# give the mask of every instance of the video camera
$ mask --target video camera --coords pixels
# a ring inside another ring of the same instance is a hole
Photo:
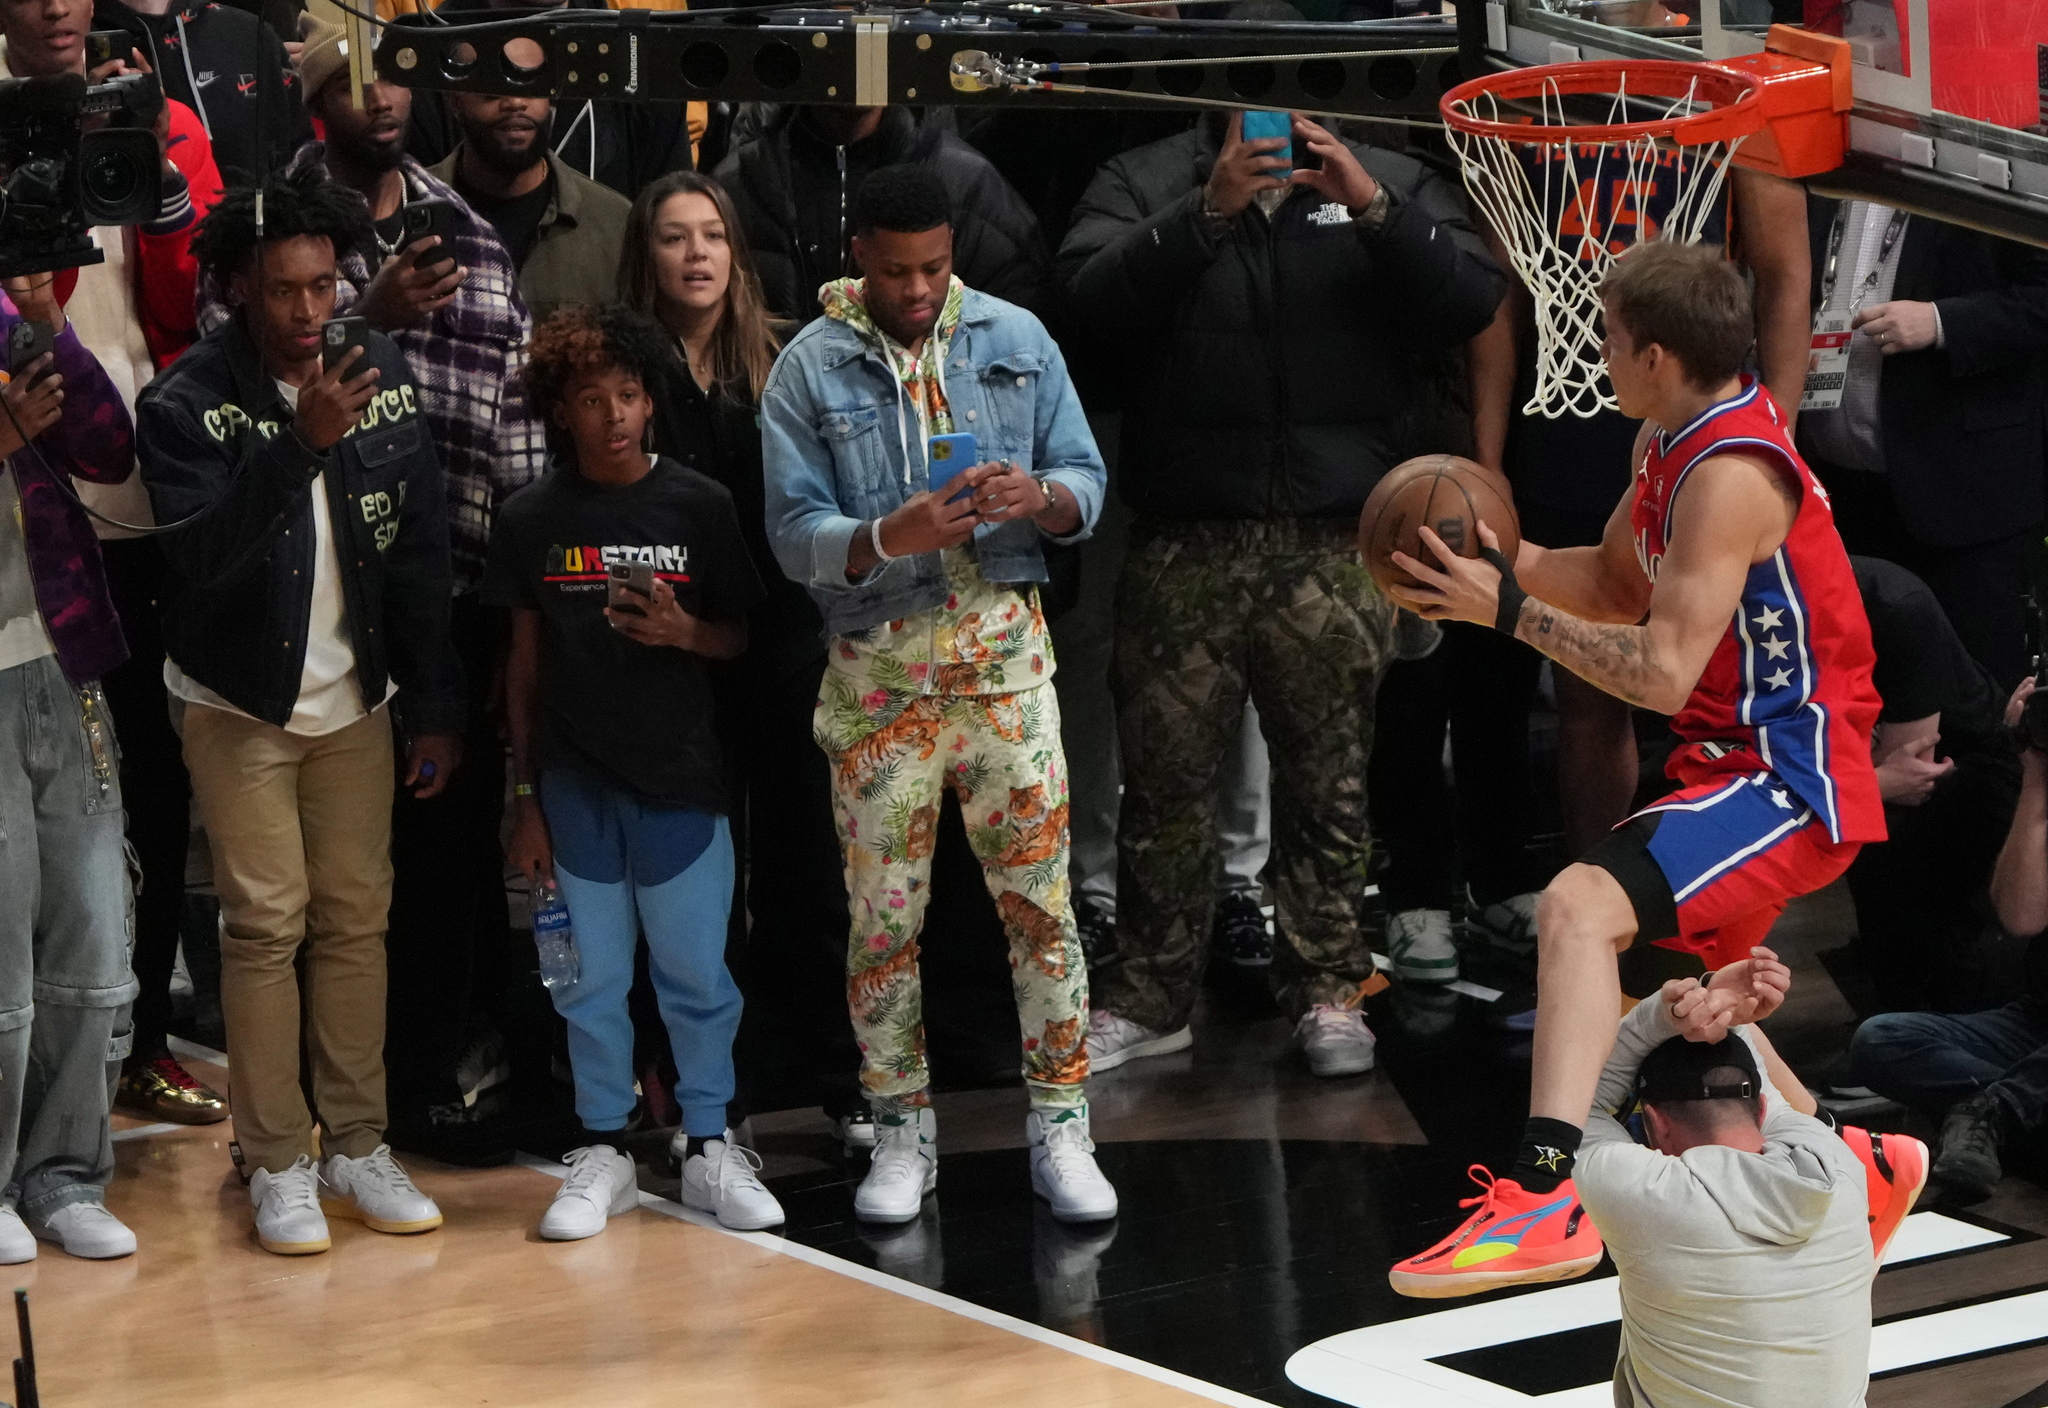
[[[134,224],[154,218],[161,205],[161,152],[152,126],[164,100],[154,74],[125,74],[94,85],[78,74],[0,80],[0,278],[95,264],[105,259],[88,233],[93,226]]]

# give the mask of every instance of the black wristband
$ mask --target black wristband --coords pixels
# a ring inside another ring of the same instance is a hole
[[[1495,568],[1501,576],[1498,592],[1498,609],[1494,624],[1497,631],[1510,636],[1515,635],[1527,593],[1520,588],[1511,564],[1497,548],[1481,546],[1478,555]]]

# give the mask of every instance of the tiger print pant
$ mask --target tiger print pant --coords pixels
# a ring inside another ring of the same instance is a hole
[[[853,1027],[862,1055],[862,1083],[871,1096],[926,1104],[928,1087],[917,942],[927,904],[942,788],[952,788],[1010,941],[1013,988],[1023,1034],[1023,1073],[1035,1107],[1078,1106],[1085,1100],[1088,983],[1069,896],[1068,790],[1055,690],[1043,686],[1003,696],[921,696],[885,725],[831,756],[836,820],[845,857],[852,920],[848,960],[848,995]]]

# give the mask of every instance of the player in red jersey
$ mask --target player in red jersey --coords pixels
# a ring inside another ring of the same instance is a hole
[[[1741,371],[1754,331],[1747,287],[1717,248],[1652,242],[1629,253],[1603,285],[1608,373],[1623,414],[1643,420],[1633,482],[1597,547],[1548,550],[1525,542],[1511,567],[1483,525],[1491,559],[1459,559],[1423,529],[1437,564],[1395,557],[1422,584],[1401,602],[1427,617],[1495,624],[1597,687],[1643,707],[1670,714],[1681,744],[1667,768],[1679,790],[1628,820],[1551,883],[1538,905],[1539,985],[1530,1118],[1513,1172],[1491,1183],[1471,1217],[1450,1237],[1392,1270],[1396,1291],[1433,1298],[1582,1275],[1598,1264],[1603,1245],[1578,1203],[1569,1175],[1598,1080],[1612,1047],[1621,1000],[1616,955],[1638,939],[1699,954],[1711,970],[1746,958],[1790,898],[1821,888],[1845,871],[1862,844],[1886,836],[1868,740],[1879,713],[1867,619],[1823,489],[1796,452],[1784,416],[1762,385]],[[1736,1023],[1749,1021],[1756,998],[1742,984],[1708,989]]]

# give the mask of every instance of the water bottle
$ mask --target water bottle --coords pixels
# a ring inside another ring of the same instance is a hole
[[[580,977],[580,961],[569,910],[558,887],[553,883],[534,880],[530,892],[532,930],[539,956],[540,973],[545,986],[552,991],[572,987]]]

